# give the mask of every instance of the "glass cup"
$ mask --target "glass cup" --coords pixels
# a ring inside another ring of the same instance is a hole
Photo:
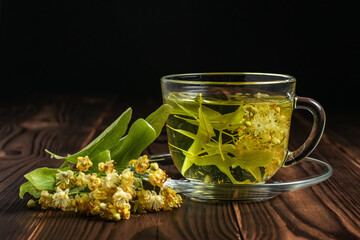
[[[264,73],[230,72],[232,73],[206,73],[180,74],[164,76],[161,80],[163,97],[163,102],[173,106],[173,110],[168,119],[166,125],[170,153],[175,165],[182,175],[189,180],[210,183],[230,183],[234,184],[253,183],[264,183],[274,175],[279,168],[290,166],[302,160],[312,152],[321,138],[325,124],[325,113],[320,104],[311,98],[295,96],[295,78],[289,75]],[[288,150],[288,146],[291,118],[293,109],[306,109],[312,113],[314,120],[310,135],[302,146],[293,152]]]

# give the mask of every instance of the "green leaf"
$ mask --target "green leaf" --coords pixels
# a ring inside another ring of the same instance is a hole
[[[68,162],[68,160],[65,160],[61,167],[58,169],[62,171],[73,170],[73,167],[70,166]]]
[[[237,150],[233,144],[223,144],[221,147],[223,152],[229,153],[235,157],[235,158],[239,158],[240,157],[239,150]]]
[[[54,176],[58,173],[58,169],[42,168],[38,168],[29,173],[23,176],[37,189],[40,190],[46,190],[51,191],[55,190],[56,176]]]
[[[257,181],[261,181],[262,180],[262,176],[261,171],[259,167],[257,167],[253,168],[247,169],[249,173],[250,172],[252,174]]]
[[[190,119],[186,118],[176,115],[174,115],[174,117],[181,119],[193,125],[194,125],[198,126],[199,124],[198,120]]]
[[[220,130],[227,129],[232,131],[235,126],[235,129],[239,127],[241,125],[240,123],[243,118],[244,112],[244,110],[242,106],[239,106],[237,110],[233,112],[226,114],[221,115],[219,116],[215,116],[210,118],[210,121],[214,128]]]
[[[119,169],[123,168],[127,165],[130,160],[138,158],[148,145],[149,145],[159,136],[164,125],[167,119],[173,108],[169,104],[164,104],[154,112],[149,115],[146,120],[142,119],[138,122],[138,120],[132,125],[129,131],[128,135],[120,139],[115,149],[110,150],[112,158],[117,162],[117,168]],[[131,149],[126,157],[125,151],[126,152],[126,148],[131,148]],[[139,142],[136,142],[136,138],[140,138]],[[142,128],[144,137],[141,137]],[[153,136],[153,132],[155,132],[155,136]],[[131,144],[137,145],[133,147]],[[134,156],[131,158],[128,156]]]
[[[172,113],[174,114],[178,114],[183,115],[184,113],[184,112],[195,119],[197,119],[198,109],[197,104],[193,104],[196,102],[192,101],[188,102],[190,103],[185,102],[181,96],[176,96],[176,94],[174,93],[170,93],[169,96],[169,100],[174,102],[175,103],[174,108]],[[179,102],[181,101],[182,103],[180,104]]]
[[[238,163],[240,167],[247,169],[258,168],[262,166],[266,166],[271,161],[273,157],[273,153],[269,151],[257,150],[252,150],[246,152],[242,154],[240,158],[237,159],[237,163]]]
[[[185,157],[181,171],[181,173],[184,177],[185,172],[192,166],[194,162],[194,158],[198,152],[202,149],[202,145],[201,138],[202,138],[201,134],[197,134],[194,141],[188,150],[187,153],[190,153],[188,154],[185,153],[187,152],[183,150]]]
[[[210,142],[211,137],[217,136],[216,135],[210,122],[203,111],[203,108],[201,104],[202,99],[200,93],[199,96],[200,105],[198,109],[198,119],[199,123],[198,130],[193,143],[187,151],[190,154],[185,154],[185,152],[184,151],[185,157],[181,172],[183,176],[187,170],[193,165],[195,159],[194,158],[199,151],[204,147],[206,147],[206,144]],[[208,112],[212,112],[210,110],[206,108],[207,113]]]
[[[77,157],[82,156],[89,156],[90,160],[101,152],[105,150],[114,148],[119,142],[121,138],[125,133],[127,129],[129,122],[131,118],[132,112],[131,108],[129,108],[124,112],[107,128],[96,138],[80,151],[72,155],[66,157],[64,158],[73,163],[77,163]]]
[[[169,105],[167,104],[163,104],[162,106],[158,108],[155,112],[151,113],[146,119],[145,121],[149,123],[152,126],[156,133],[157,138],[160,134],[162,129],[165,124],[166,121],[173,108]],[[127,135],[123,137],[122,137],[114,147],[110,149],[111,155],[118,155],[117,151],[119,151],[127,136]]]
[[[203,111],[201,106],[200,105],[199,112],[199,125],[198,134],[202,135],[202,137],[204,141],[204,143],[209,141],[211,137],[217,136],[216,135],[208,117],[207,118]]]
[[[185,130],[172,128],[171,126],[167,125],[168,128],[185,136],[195,140],[196,135],[195,134]]]
[[[240,182],[236,180],[233,176],[230,171],[230,168],[229,167],[217,166],[220,171],[227,175],[227,176],[231,181],[234,184],[239,184],[244,182]]]
[[[222,116],[220,113],[214,110],[203,105],[201,105],[202,110],[206,117],[210,119],[215,119]]]
[[[89,168],[87,172],[94,173],[99,173],[100,171],[98,167],[99,163],[103,162],[105,163],[107,161],[111,161],[111,157],[110,152],[109,150],[105,150],[97,155],[92,159],[91,160],[93,164],[93,166]]]
[[[123,168],[127,166],[130,160],[138,158],[148,145],[154,141],[157,137],[156,132],[152,126],[143,119],[140,118],[136,121],[132,125],[129,130],[129,132],[120,148],[112,157],[118,167]]]
[[[192,161],[193,159],[193,163],[199,166],[215,165],[216,166],[229,167],[234,164],[232,159],[228,157],[223,160],[220,154],[212,154],[214,155],[197,156],[193,156]]]
[[[59,169],[63,171],[73,169],[68,162],[76,163],[79,156],[89,156],[94,165],[87,171],[92,172],[99,172],[98,167],[98,163],[103,162],[110,161],[113,153],[113,158],[117,163],[117,167],[125,167],[130,160],[138,158],[147,146],[153,142],[160,133],[164,124],[172,110],[170,105],[164,104],[147,118],[148,122],[143,119],[138,119],[131,127],[127,136],[122,137],[125,133],[132,114],[131,108],[128,109],[106,129],[95,139],[80,151],[74,154],[64,157],[51,153],[48,149],[44,150],[51,155],[51,158],[62,159],[66,159]],[[27,192],[39,199],[41,190],[55,191],[57,169],[43,168],[38,168],[24,176],[29,181],[21,185],[19,195],[21,199]],[[74,188],[74,193],[79,190]]]
[[[213,165],[215,166],[228,177],[233,184],[238,184],[243,183],[238,181],[232,176],[232,175],[230,171],[230,166],[232,166],[234,162],[235,161],[231,158],[225,155],[224,159],[223,161],[223,157],[219,154],[213,154],[215,155],[195,156],[189,156],[194,164],[201,166]]]
[[[153,127],[156,132],[156,137],[157,137],[161,134],[162,128],[163,128],[168,117],[172,111],[173,107],[167,104],[164,104],[160,107],[154,112],[148,116],[145,120]]]
[[[27,181],[29,182],[27,182],[21,185],[19,193],[19,196],[22,200],[24,195],[26,193],[27,193],[31,194],[33,197],[38,198],[41,196],[41,192],[36,189],[31,182]]]

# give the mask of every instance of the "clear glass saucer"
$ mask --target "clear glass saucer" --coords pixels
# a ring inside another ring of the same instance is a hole
[[[293,166],[285,168],[281,168],[269,181],[263,184],[215,184],[196,182],[192,182],[187,180],[175,179],[169,179],[165,184],[174,188],[175,190],[196,201],[211,202],[232,201],[257,202],[269,199],[281,194],[309,187],[324,181],[330,177],[333,171],[330,165],[318,159],[307,157],[297,164]]]

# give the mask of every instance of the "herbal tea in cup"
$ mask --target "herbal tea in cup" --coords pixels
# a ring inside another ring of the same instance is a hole
[[[183,74],[166,76],[162,78],[162,86],[164,102],[173,106],[173,111],[168,118],[166,126],[170,153],[175,165],[184,177],[192,181],[198,181],[212,183],[230,183],[234,184],[251,183],[264,183],[275,174],[278,169],[284,165],[289,166],[299,161],[310,153],[315,147],[321,137],[325,122],[324,112],[320,105],[312,99],[295,97],[295,80],[292,76],[277,74],[247,73],[204,73],[202,74]],[[314,126],[308,139],[300,149],[292,153],[288,149],[288,145],[291,117],[294,108],[304,108],[309,110],[313,113],[315,121]]]

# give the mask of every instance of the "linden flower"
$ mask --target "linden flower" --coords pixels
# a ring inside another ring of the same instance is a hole
[[[117,190],[113,196],[113,202],[114,206],[118,209],[121,214],[121,217],[125,219],[128,219],[130,216],[130,212],[131,206],[129,203],[129,202],[132,198],[132,197],[129,193],[125,192],[122,188],[118,187]]]
[[[144,210],[153,211],[151,210],[159,211],[163,208],[164,204],[164,197],[160,195],[157,195],[155,191],[145,190],[140,188],[138,192],[137,190],[137,195],[138,199],[139,200],[135,201],[134,211],[139,211],[137,212],[142,213],[147,212]]]
[[[153,210],[158,211],[162,210],[161,209],[164,205],[164,201],[163,196],[159,195],[155,195],[157,194],[154,192],[155,194],[152,195],[152,206]]]
[[[134,178],[134,182],[132,186],[132,188],[136,189],[141,188],[142,188],[143,184],[143,182],[141,178]]]
[[[160,193],[164,198],[164,210],[171,210],[174,208],[178,208],[182,202],[182,199],[180,195],[178,194],[172,189],[168,187],[164,187],[166,188],[161,189]]]
[[[134,187],[133,185],[135,181],[135,178],[133,174],[129,168],[128,168],[124,170],[120,176],[121,181],[120,182],[120,187],[126,192],[131,193],[129,194],[134,194]]]
[[[70,170],[64,171],[62,171],[58,170],[58,174],[56,174],[57,184],[62,189],[70,188],[74,186],[76,180],[74,176],[74,172]]]
[[[100,216],[101,217],[108,220],[112,220],[113,219],[113,215],[116,214],[117,214],[117,212],[115,208],[112,204],[100,203],[100,205],[99,206],[101,211]]]
[[[253,119],[252,118],[251,124],[254,128],[254,135],[257,136],[261,133],[266,132],[266,128],[265,127],[266,123],[264,117],[259,114],[256,114]]]
[[[124,204],[122,207],[118,208],[119,213],[120,211],[121,217],[121,218],[125,219],[129,219],[130,217],[130,212],[131,206],[128,202],[128,204]]]
[[[133,172],[130,172],[132,171],[128,168],[124,170],[123,171],[121,175],[121,181],[124,182],[128,183],[130,186],[134,181],[134,177]]]
[[[139,156],[138,160],[132,160],[131,163],[133,167],[134,167],[136,172],[140,174],[144,174],[147,170],[149,167],[149,161],[147,155],[144,155],[140,157]]]
[[[92,215],[96,215],[100,214],[101,211],[100,206],[101,203],[100,200],[96,199],[92,201],[91,200],[89,204],[88,203],[88,207],[87,211]]]
[[[148,178],[149,182],[154,186],[157,186],[162,187],[164,182],[167,180],[167,176],[165,172],[162,169],[158,168],[158,169],[149,173]]]
[[[77,177],[76,186],[78,186],[82,187],[83,190],[84,188],[87,184],[88,183],[88,179],[87,179],[85,174],[83,172],[79,172],[78,176]]]
[[[58,173],[56,175],[56,179],[59,181],[57,182],[62,181],[63,181],[68,184],[69,182],[69,180],[68,173],[65,171],[58,170]],[[73,177],[73,172],[71,170],[68,170],[70,174],[69,175],[71,174]],[[72,174],[70,173],[72,172]]]
[[[122,208],[121,215],[124,220],[125,219],[129,219],[130,217],[130,208],[124,208],[123,210]]]
[[[87,209],[89,202],[90,204],[90,199],[88,195],[89,194],[81,194],[81,196],[77,195],[76,194],[75,199],[73,199],[71,203],[72,207],[75,212],[85,212]]]
[[[150,164],[150,169],[151,171],[155,171],[159,168],[158,163],[155,162]]]
[[[54,207],[56,208],[60,208],[64,209],[70,204],[70,200],[68,195],[69,191],[69,189],[66,189],[64,192],[61,188],[57,187],[57,189],[56,193],[52,196],[54,203]]]
[[[101,187],[102,188],[98,188],[92,191],[92,195],[94,199],[101,200],[106,200],[108,197],[108,193],[107,189],[105,189]]]
[[[52,208],[59,208],[63,211],[72,211],[82,213],[89,215],[98,215],[102,218],[113,221],[118,221],[122,219],[129,219],[131,211],[142,213],[149,211],[153,211],[168,210],[179,206],[181,202],[181,198],[174,190],[161,187],[168,177],[164,171],[160,169],[157,163],[150,164],[146,155],[133,162],[137,172],[149,173],[148,181],[155,186],[160,186],[160,192],[158,195],[153,189],[152,191],[143,189],[143,180],[144,176],[135,175],[131,168],[127,168],[119,175],[113,167],[113,160],[99,164],[99,170],[103,172],[98,177],[97,173],[86,174],[82,171],[86,171],[92,164],[88,157],[78,158],[77,169],[81,171],[60,171],[56,174],[57,186],[56,191],[52,194],[45,190],[42,190],[39,202],[43,209]],[[35,201],[30,200],[27,205],[32,208],[35,204]],[[69,196],[70,191],[76,194]]]
[[[106,177],[103,178],[103,182],[106,187],[111,188],[115,188],[119,182],[120,181],[119,176],[117,173],[113,172],[114,173],[108,173],[107,172]]]
[[[93,175],[87,175],[87,180],[88,186],[91,191],[93,191],[102,186],[102,182],[100,178],[98,178],[96,173],[91,174]]]
[[[147,212],[145,208],[140,202],[139,200],[136,200],[132,203],[134,203],[133,210],[132,208],[133,212],[138,213],[140,214],[145,213]]]
[[[86,157],[78,157],[77,160],[76,168],[80,171],[82,171],[86,172],[89,168],[93,166],[93,164],[90,160],[88,156],[84,156]]]
[[[116,206],[116,202],[117,203],[123,199],[126,201],[128,201],[132,199],[132,198],[131,194],[128,193],[123,190],[122,188],[118,187],[117,186],[117,191],[114,193],[113,198],[114,203]]]
[[[151,204],[150,206],[151,198],[152,196],[150,191],[149,190],[145,190],[141,188],[137,191],[137,196],[138,198],[137,203],[134,210],[136,211],[138,208],[140,211],[141,212],[147,212],[142,210],[144,210],[144,208],[149,209],[151,209]]]
[[[113,173],[115,172],[113,162],[115,161],[113,160],[109,161],[105,161],[107,162],[105,163],[102,162],[98,164],[98,167],[100,171],[104,171],[106,173]]]
[[[42,190],[40,200],[39,198],[39,203],[42,207],[42,209],[46,209],[50,207],[51,207],[52,201],[53,201],[52,196],[53,195],[50,195],[48,191],[44,190]]]
[[[129,203],[125,203],[127,204],[123,204],[121,207],[115,206],[117,207],[117,211],[121,214],[121,218],[125,219],[129,219],[130,217],[130,213],[131,205]],[[115,218],[114,220],[116,220]],[[114,216],[113,217],[114,219]]]
[[[129,203],[125,203],[119,207],[110,203],[105,203],[103,202],[99,204],[99,206],[101,211],[100,216],[105,219],[109,220],[118,221],[122,219],[126,219],[130,218],[130,210],[131,206]]]

